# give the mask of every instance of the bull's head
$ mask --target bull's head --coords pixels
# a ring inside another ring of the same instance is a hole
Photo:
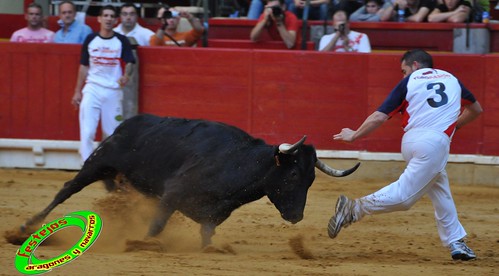
[[[332,168],[317,158],[314,146],[304,145],[306,135],[301,140],[294,144],[281,144],[278,149],[276,160],[278,160],[278,165],[275,170],[271,180],[274,185],[269,185],[272,187],[266,192],[269,198],[281,213],[281,215],[285,220],[296,223],[302,220],[308,191],[315,178],[315,172],[314,167],[331,176],[338,177],[346,176],[352,173],[359,167],[360,163],[347,170],[340,170]]]

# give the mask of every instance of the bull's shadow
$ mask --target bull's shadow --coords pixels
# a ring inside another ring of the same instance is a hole
[[[118,187],[114,181],[118,174],[124,176],[135,189],[146,195],[160,198],[157,209],[146,237],[154,237],[161,233],[173,212],[177,210],[201,225],[202,247],[210,244],[216,227],[228,218],[234,210],[245,204],[267,196],[279,211],[283,219],[295,224],[302,220],[308,191],[315,178],[315,167],[329,175],[337,177],[349,175],[359,167],[359,163],[347,170],[338,170],[331,168],[317,158],[315,147],[304,144],[306,136],[294,144],[268,145],[263,140],[254,138],[239,128],[217,122],[145,115],[138,115],[122,123],[111,136],[104,140],[85,162],[82,168],[74,178],[65,183],[54,199],[45,209],[28,220],[20,229],[26,233],[45,218],[55,207],[88,185],[100,180],[104,181],[109,192]]]

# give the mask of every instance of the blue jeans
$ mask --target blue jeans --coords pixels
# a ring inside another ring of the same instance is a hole
[[[261,14],[263,11],[264,4],[263,4],[262,0],[252,0],[248,11],[247,18],[250,19],[258,19]],[[288,10],[296,14],[295,12],[293,0],[285,0],[285,4],[286,4]]]

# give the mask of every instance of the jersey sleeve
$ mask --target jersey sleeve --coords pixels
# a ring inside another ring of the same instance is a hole
[[[407,86],[409,78],[409,76],[399,82],[398,85],[394,88],[381,105],[377,110],[378,111],[386,114],[391,117],[396,113],[403,110],[406,105]]]
[[[474,96],[460,81],[458,81],[461,88],[461,101],[462,105],[468,105],[476,102],[476,98]]]
[[[90,60],[89,60],[90,58],[88,50],[88,47],[90,42],[96,35],[96,33],[91,33],[93,34],[88,35],[84,41],[82,45],[81,51],[80,64],[85,66],[89,66]]]

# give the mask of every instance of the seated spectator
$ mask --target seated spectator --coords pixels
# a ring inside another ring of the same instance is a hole
[[[348,17],[365,4],[365,0],[331,0],[332,8],[333,11],[342,10],[346,12]],[[391,0],[386,0],[389,1]]]
[[[319,51],[348,52],[358,52],[367,53],[371,52],[371,48],[368,36],[365,34],[350,30],[349,22],[348,20],[346,11],[338,10],[333,15],[332,25],[335,31],[331,34],[328,34],[321,37],[319,44]]]
[[[87,36],[93,32],[91,28],[87,25],[76,20],[76,8],[75,4],[71,1],[62,1],[59,5],[59,14],[60,18],[58,21],[58,23],[62,28],[55,33],[54,42],[59,43],[65,43],[82,44]]]
[[[138,11],[135,5],[131,3],[126,3],[120,7],[120,19],[121,23],[116,27],[114,29],[115,32],[119,33],[128,37],[133,37],[139,46],[149,46],[149,40],[155,33],[147,28],[142,27],[141,25],[137,23],[138,19]]]
[[[428,22],[441,22],[460,23],[470,21],[471,8],[471,4],[464,0],[443,0],[444,3],[439,5],[432,11],[428,17]]]
[[[393,21],[398,21],[396,9],[400,9],[404,10],[404,21],[411,22],[428,22],[428,16],[434,8],[436,4],[436,0],[395,0],[392,6],[388,7],[384,12],[382,18],[390,19]]]
[[[264,6],[264,0],[252,0],[250,4],[249,10],[247,16],[248,19],[258,19],[262,12],[263,12]],[[290,4],[294,4],[293,3],[294,0],[285,0],[285,2],[287,9],[293,12],[293,11],[289,9]]]
[[[157,13],[157,18],[162,24],[155,34],[150,37],[150,46],[170,46],[189,47],[195,45],[198,40],[202,36],[204,29],[199,19],[185,11],[180,11],[167,7],[161,7]],[[189,31],[185,32],[177,32],[177,27],[181,18],[186,18],[193,28]]]
[[[297,41],[297,37],[299,25],[297,17],[291,12],[286,10],[286,7],[283,0],[269,0],[264,10],[260,16],[257,23],[252,30],[250,36],[251,41],[260,41],[263,32],[267,31],[269,35],[273,40],[277,40],[281,39],[285,44],[288,49],[294,48],[298,45]]]
[[[308,17],[309,20],[325,20],[328,15],[329,4],[331,0],[310,0],[310,5]],[[288,6],[288,9],[297,15],[298,18],[303,19],[303,14],[306,3],[306,0],[294,0],[293,4]]]
[[[372,22],[387,21],[390,19],[387,17],[382,20],[382,16],[385,10],[392,5],[390,0],[387,0],[387,2],[383,2],[383,0],[366,0],[365,5],[358,9],[358,10],[351,14],[349,20],[352,21],[367,21]]]
[[[12,42],[42,43],[48,43],[53,42],[54,38],[54,32],[47,29],[42,26],[43,20],[43,12],[42,8],[39,4],[35,3],[30,3],[26,10],[25,17],[27,23],[27,27],[21,29],[14,32],[10,40]]]

